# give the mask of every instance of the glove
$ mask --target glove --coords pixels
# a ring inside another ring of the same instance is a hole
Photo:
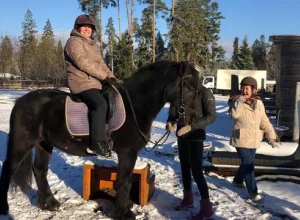
[[[176,125],[171,123],[172,122],[167,122],[166,126],[166,130],[169,132],[174,132],[176,129]]]
[[[274,139],[273,139],[269,141],[269,145],[273,146],[271,147],[274,148],[281,148],[279,146]]]
[[[118,79],[114,77],[110,78],[108,78],[116,84],[123,84],[123,81]]]
[[[123,84],[123,83],[122,81],[117,79],[113,77],[111,78],[107,77],[101,82],[108,85],[109,86],[114,85],[116,87],[121,84]]]
[[[178,130],[177,135],[177,136],[181,136],[189,132],[190,130],[191,132],[191,126],[189,125],[187,125]]]
[[[241,103],[247,102],[246,101],[245,97],[241,95],[241,97],[240,95],[238,99],[237,97],[237,101],[239,101]]]

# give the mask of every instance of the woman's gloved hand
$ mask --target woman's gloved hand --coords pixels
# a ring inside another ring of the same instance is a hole
[[[191,132],[191,126],[189,125],[187,125],[183,127],[177,131],[177,136],[181,136],[189,132],[190,130]]]
[[[108,84],[109,85],[114,85],[115,86],[119,84],[122,84],[122,81],[119,80],[114,77],[108,78],[110,77],[106,77],[103,81],[103,82]]]
[[[176,124],[172,124],[171,122],[167,122],[166,125],[166,130],[169,132],[174,132],[176,129]]]
[[[269,142],[269,145],[273,146],[271,147],[274,148],[280,148],[278,143],[277,143],[275,139],[271,139]]]
[[[123,81],[114,77],[108,79],[112,80],[114,83],[120,84],[123,84]]]
[[[238,101],[241,103],[247,102],[246,101],[246,100],[244,96],[242,95],[238,97],[237,100]]]

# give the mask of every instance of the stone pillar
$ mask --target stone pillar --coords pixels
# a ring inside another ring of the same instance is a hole
[[[300,111],[300,82],[297,82],[296,88],[295,105],[294,123],[293,136],[293,141],[295,142],[299,142],[299,127]]]
[[[293,141],[295,113],[298,115],[298,112],[295,112],[295,106],[296,88],[297,82],[300,82],[300,36],[286,35],[275,35],[269,37],[269,41],[271,41],[276,45],[277,63],[276,86],[276,108],[277,116],[280,109],[280,116],[277,120],[279,125],[290,127],[289,131],[284,134],[283,140]]]

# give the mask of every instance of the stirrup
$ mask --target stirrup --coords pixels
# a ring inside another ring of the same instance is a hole
[[[107,142],[103,141],[95,142],[90,145],[86,150],[86,153],[92,156],[96,156],[111,157],[112,153],[111,154],[113,146],[113,140],[112,142],[111,140]]]
[[[86,149],[86,153],[92,156],[98,156],[98,155],[93,149],[92,151],[89,147]]]

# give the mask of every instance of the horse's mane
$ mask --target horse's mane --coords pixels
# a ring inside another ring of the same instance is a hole
[[[140,68],[134,73],[133,72],[132,76],[124,80],[124,82],[129,81],[136,80],[139,82],[137,83],[142,83],[147,80],[147,83],[157,83],[157,78],[160,77],[158,78],[164,77],[171,73],[175,73],[178,72],[179,63],[174,61],[170,61],[165,60],[161,61],[160,61],[146,65]]]

